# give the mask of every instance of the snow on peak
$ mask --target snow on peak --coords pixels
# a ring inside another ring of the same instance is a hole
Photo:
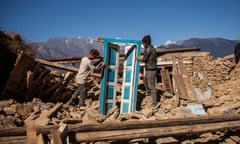
[[[167,40],[164,44],[164,45],[175,44],[176,44],[176,42],[171,40]]]

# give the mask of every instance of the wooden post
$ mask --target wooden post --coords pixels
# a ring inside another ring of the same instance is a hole
[[[52,139],[53,144],[62,144],[61,135],[60,137],[60,132],[57,131],[59,130],[53,129],[51,130],[49,131],[51,131]]]
[[[26,123],[27,135],[27,144],[36,144],[37,142],[37,134],[35,125],[35,121],[28,121],[30,122]]]

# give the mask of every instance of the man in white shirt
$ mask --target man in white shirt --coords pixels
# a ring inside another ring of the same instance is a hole
[[[93,59],[98,57],[99,55],[99,51],[96,49],[91,49],[88,55],[83,57],[80,64],[79,70],[75,78],[75,82],[78,84],[78,88],[77,89],[73,94],[71,99],[70,102],[74,102],[74,98],[76,100],[78,95],[80,94],[80,98],[79,103],[80,111],[82,107],[83,109],[85,105],[85,101],[87,94],[86,89],[86,85],[87,79],[91,72],[93,72],[102,68],[105,65],[101,65],[97,67],[94,66],[92,62]]]

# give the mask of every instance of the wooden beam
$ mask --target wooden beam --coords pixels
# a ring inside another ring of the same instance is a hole
[[[104,43],[104,38],[96,38],[96,42],[99,42]]]
[[[27,137],[25,136],[7,136],[5,137],[0,137],[0,143],[3,144],[15,144],[13,143],[18,144],[26,144],[27,142]]]
[[[161,58],[167,58],[171,59],[172,57],[178,55],[176,56],[180,56],[184,58],[187,57],[191,58],[192,57],[205,57],[210,55],[210,52],[203,52],[197,51],[199,52],[186,51],[188,52],[179,52],[167,53],[163,53],[165,54],[161,55]]]
[[[78,71],[78,69],[74,67],[70,66],[65,66],[61,64],[53,62],[49,62],[49,61],[43,59],[35,58],[35,61],[43,64],[44,65],[60,69],[73,72],[77,73]],[[101,74],[95,73],[91,73],[90,76],[97,78],[101,78]]]
[[[226,60],[235,59],[235,55],[233,54],[231,54],[223,57],[225,61]]]
[[[78,69],[74,67],[69,66],[65,66],[57,63],[51,62],[48,61],[43,59],[35,58],[34,60],[37,62],[44,64],[44,65],[56,68],[65,70],[73,72],[78,72]]]
[[[151,128],[139,129],[121,130],[101,131],[89,132],[85,132],[77,133],[76,135],[76,139],[78,142],[95,141],[99,141],[112,140],[110,141],[119,140],[127,140],[139,138],[150,137],[160,137],[173,136],[177,136],[189,134],[197,134],[209,132],[213,132],[219,130],[223,130],[240,129],[240,121],[234,121],[230,122],[225,122],[206,124],[199,124],[185,125],[171,126],[167,126]]]
[[[50,62],[63,63],[79,63],[84,56],[81,56],[77,57],[64,57],[56,58],[48,59],[44,59]],[[100,56],[99,56],[97,57],[92,60],[93,62],[98,61],[103,58]]]
[[[194,47],[190,47],[188,48],[175,48],[165,49],[157,48],[156,52],[157,50],[157,53],[167,53],[180,52],[195,51],[199,51],[200,49],[201,48]]]
[[[157,120],[137,121],[129,121],[117,123],[116,122],[112,122],[97,124],[78,124],[68,125],[68,132],[88,132],[92,131],[113,130],[135,129],[139,128],[140,129],[147,128],[151,128],[165,126],[187,125],[198,124],[215,123],[219,122],[234,121],[240,121],[240,114],[235,114],[237,115],[228,115],[226,118],[226,115],[210,116],[202,116],[190,118],[167,119],[165,120]],[[26,136],[26,128],[22,127],[19,127],[15,128],[4,128],[0,129],[0,137],[9,136]],[[55,125],[54,125],[52,126],[36,126],[36,129],[37,133],[49,134],[51,129],[57,129],[60,127]]]

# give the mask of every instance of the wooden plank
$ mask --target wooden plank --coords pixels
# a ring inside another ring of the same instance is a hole
[[[27,75],[26,79],[27,83],[27,88],[28,96],[30,100],[34,97],[33,92],[34,88],[33,87],[33,73],[29,70],[28,72],[27,70]]]
[[[29,117],[24,120],[25,123],[29,123],[28,122],[33,120],[37,118],[39,113],[40,113],[40,110],[38,110],[36,111],[31,113]]]
[[[184,99],[188,99],[186,89],[184,85],[183,79],[181,75],[179,73],[179,66],[177,64],[178,61],[177,61],[175,56],[172,57],[173,65],[173,73],[172,71],[173,76],[174,86],[177,86],[174,89],[176,94],[178,94],[180,98]]]
[[[99,42],[104,43],[104,38],[96,38],[96,42]]]
[[[60,137],[60,132],[59,132],[55,129],[51,129],[53,130],[50,130],[52,137],[53,144],[62,144],[61,135]]]
[[[146,128],[150,128],[166,126],[186,125],[198,124],[215,123],[220,122],[235,121],[239,121],[240,119],[240,115],[236,115],[238,116],[227,116],[229,117],[223,116],[205,116],[190,118],[169,119],[163,120],[157,120],[137,121],[129,121],[118,123],[114,123],[108,122],[110,123],[96,124],[87,124],[89,125],[84,124],[74,125],[76,126],[69,125],[69,131],[74,132],[85,132],[89,131],[116,130],[136,129]]]
[[[175,93],[179,94],[179,97],[183,99],[187,100],[188,98],[185,86],[184,87],[184,82],[181,76],[182,75],[176,74],[174,74],[173,77],[175,84],[177,88],[176,92]]]
[[[172,84],[169,73],[167,69],[165,69],[165,66],[161,66],[161,76],[163,85],[163,89],[166,91],[171,92],[169,93],[174,93]]]
[[[158,138],[156,141],[157,144],[168,144],[177,143],[178,142],[179,144],[179,141],[173,137],[166,137],[162,138]]]
[[[229,138],[228,138],[224,140],[226,141],[225,142],[228,144],[236,144],[238,143],[234,142],[235,141]]]
[[[35,58],[35,62],[36,61],[43,64],[44,65],[49,66],[51,67],[60,69],[68,71],[77,73],[78,71],[78,69],[72,66],[67,66],[54,62],[50,62],[46,60],[37,58]],[[90,76],[98,78],[102,78],[101,77],[100,75],[95,73],[91,73],[91,74]]]
[[[27,137],[25,136],[7,136],[5,137],[0,137],[0,143],[3,144],[17,144],[15,143],[20,144],[26,144],[27,142]]]
[[[59,64],[63,64],[76,63],[80,63],[83,56],[79,56],[81,57],[64,57],[58,58],[48,59],[44,59],[50,62],[54,62]],[[95,62],[101,60],[102,58],[103,57],[99,56],[95,58],[91,61]]]
[[[229,54],[231,55],[224,56],[223,59],[226,60],[232,60],[236,57],[235,56],[234,54]]]
[[[57,103],[55,106],[48,111],[46,110],[42,110],[41,114],[40,114],[39,118],[36,119],[36,125],[40,126],[44,126],[48,124],[49,121],[51,116],[62,106],[62,103]]]
[[[41,90],[42,96],[40,97],[44,97],[48,95],[53,93],[54,92],[62,85],[62,81],[58,82],[57,82],[47,89],[42,91]]]
[[[199,57],[203,57],[210,56],[210,52],[202,52],[198,51],[200,52],[180,52],[176,53],[178,52],[174,53],[166,53],[162,55],[161,56],[162,59],[167,59],[165,58],[171,59],[172,57],[177,55],[183,57],[183,59],[188,58]]]
[[[187,94],[188,99],[192,101],[196,101],[197,99],[197,98],[193,90],[193,86],[191,84],[189,79],[189,75],[188,72],[187,72],[183,62],[183,60],[181,56],[178,61],[179,66],[181,75],[184,83]]]
[[[164,49],[160,49],[162,48],[157,49],[157,53],[162,53],[160,54],[165,53],[180,52],[182,52],[195,51],[199,51],[200,49],[201,48],[194,47],[191,47],[187,48],[178,48]]]
[[[240,142],[240,137],[238,136],[230,136],[230,138],[236,142]]]
[[[198,124],[216,123],[221,122],[236,121],[240,122],[240,115],[238,114],[236,115],[230,115],[226,117],[226,115],[210,116],[202,116],[190,118],[167,119],[165,120],[156,120],[138,121],[140,120],[133,121],[117,122],[110,122],[98,124],[72,124],[74,125],[69,124],[68,127],[68,132],[84,132],[110,130],[108,131],[114,130],[135,129],[160,127],[165,126],[187,125]],[[0,129],[0,137],[13,136],[26,136],[26,128],[22,127],[17,127],[13,128],[4,128]],[[40,133],[45,134],[49,134],[51,129],[58,129],[59,127],[60,126],[53,125],[50,125],[46,126],[36,126],[36,129],[38,135]]]
[[[55,113],[56,113],[56,111],[62,107],[63,103],[59,102],[61,103],[57,103],[54,107],[50,109],[47,116],[50,117]]]
[[[150,137],[160,137],[173,136],[177,136],[189,134],[196,134],[209,132],[213,132],[219,130],[228,130],[233,128],[238,129],[240,129],[240,122],[238,121],[233,121],[229,122],[225,122],[206,124],[198,124],[186,125],[170,126],[158,127],[154,128],[138,129],[124,130],[120,130],[104,131],[87,132],[77,133],[76,136],[76,140],[79,142],[93,141],[112,140],[126,140],[139,138]]]
[[[61,123],[59,128],[58,129],[59,134],[60,132],[60,136],[62,140],[62,142],[65,144],[66,142],[67,144],[66,139],[68,135],[68,126],[67,125],[62,123],[62,125]]]
[[[37,137],[37,144],[45,144],[45,138],[44,140],[45,137],[41,134],[40,133]]]
[[[37,58],[33,59],[37,62],[44,64],[44,65],[56,68],[65,70],[73,72],[76,72],[77,74],[78,70],[78,69],[74,67],[69,66],[65,66],[54,62],[50,62],[46,60]]]
[[[35,126],[35,122],[34,121],[30,121],[26,124],[27,134],[27,144],[36,144],[37,142],[37,134]]]
[[[176,59],[176,56],[173,56],[173,74],[174,81],[176,84],[176,88],[177,86],[178,91],[176,91],[176,93],[180,93],[180,98],[181,98],[192,101],[196,101],[197,99],[193,90],[193,88],[190,82],[188,74],[184,65],[182,57],[179,57],[179,55]]]
[[[14,103],[14,99],[9,99],[7,100],[1,100],[0,103],[0,107],[7,107]]]

